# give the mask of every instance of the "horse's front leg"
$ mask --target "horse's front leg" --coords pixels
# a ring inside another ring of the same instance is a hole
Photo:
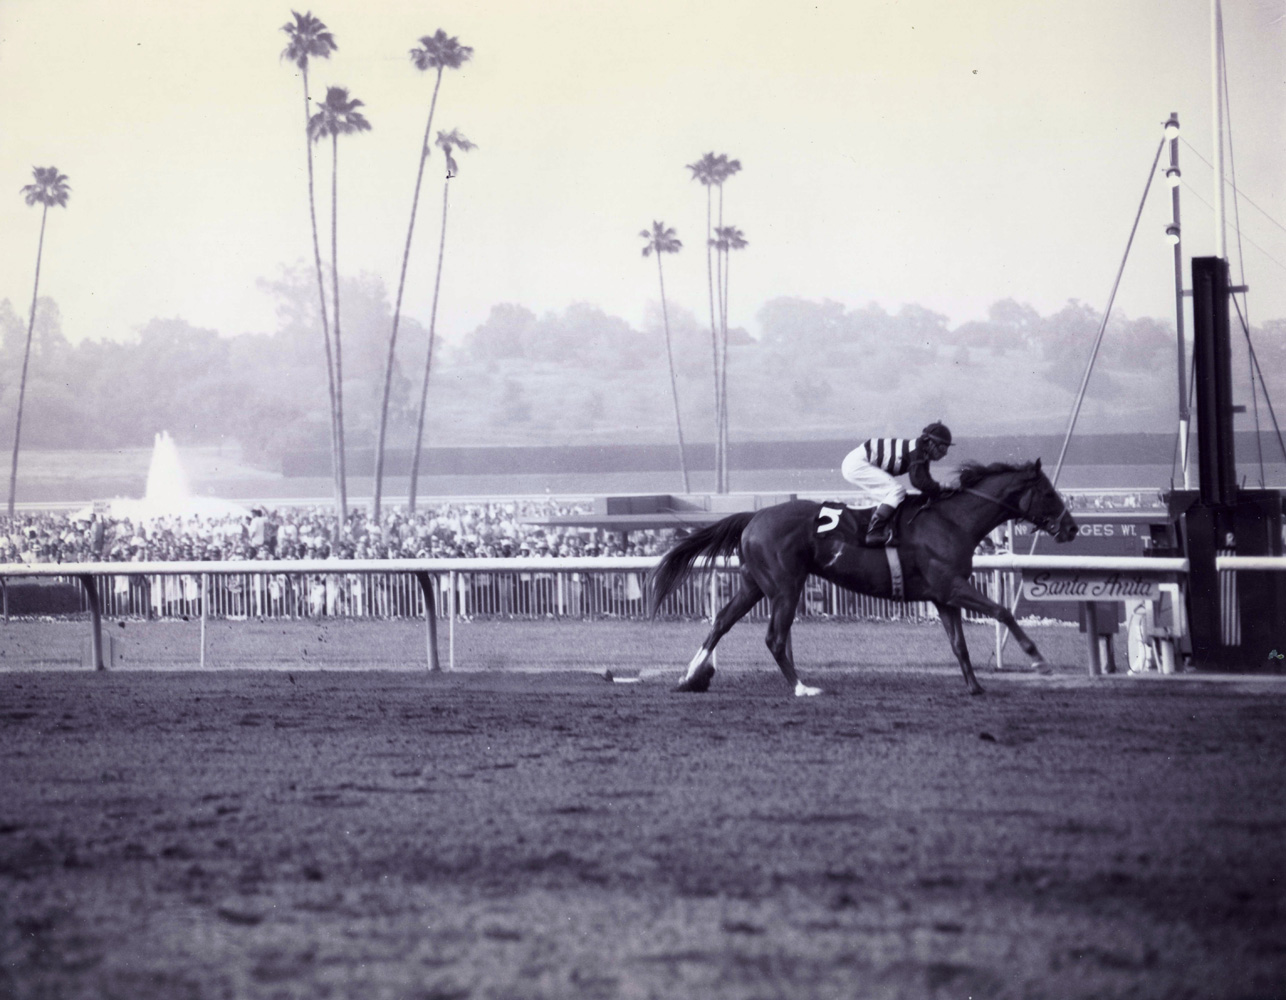
[[[768,631],[766,637],[766,645],[773,656],[796,697],[808,697],[822,694],[821,689],[804,684],[798,677],[793,658],[793,646],[790,633],[802,590],[803,580],[796,584],[782,589],[772,596]]]
[[[1033,667],[1043,673],[1052,673],[1052,668],[1041,654],[1035,644],[1019,625],[1011,612],[1005,606],[994,601],[976,589],[966,577],[953,581],[948,603],[960,609],[973,611],[987,615],[1002,623],[1013,635],[1023,650],[1032,660]]]
[[[960,665],[970,694],[975,695],[983,694],[984,690],[978,681],[972,666],[963,629],[961,612],[959,608],[935,601],[942,623],[948,635],[952,649]]]

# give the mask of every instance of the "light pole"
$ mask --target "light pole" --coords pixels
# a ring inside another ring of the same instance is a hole
[[[1224,47],[1221,0],[1211,0],[1211,32],[1213,84],[1212,88],[1215,153],[1215,230],[1216,256],[1227,260],[1224,188],[1225,184],[1224,153],[1224,89],[1223,85]]]
[[[1188,433],[1190,418],[1186,372],[1185,339],[1179,185],[1181,178],[1178,162],[1178,141],[1180,130],[1177,112],[1173,112],[1165,123],[1164,134],[1169,140],[1169,165],[1166,171],[1166,178],[1171,190],[1171,222],[1166,228],[1167,239],[1173,246],[1173,259],[1175,288],[1177,371],[1180,463],[1184,479],[1184,489],[1190,489],[1190,475],[1188,459]]]

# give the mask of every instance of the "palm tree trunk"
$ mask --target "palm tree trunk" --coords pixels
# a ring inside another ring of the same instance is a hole
[[[333,140],[332,171],[332,237],[333,295],[335,366],[336,414],[339,490],[339,507],[340,523],[338,528],[340,538],[346,530],[347,510],[346,469],[343,415],[343,381],[340,309],[339,274],[337,255],[337,184],[338,166],[337,159],[338,145],[337,140],[338,132],[332,135]]]
[[[714,407],[716,422],[715,466],[716,492],[720,492],[718,488],[718,461],[717,430],[720,401],[719,394],[720,388],[719,371],[718,328],[716,323],[714,281],[714,268],[710,243],[712,216],[712,192],[707,184],[707,237],[706,241],[708,288],[711,324],[712,359],[714,388]]]
[[[726,358],[726,308],[723,273],[723,258],[727,255],[716,248],[715,252],[716,274],[716,287],[718,295],[719,313],[720,366],[716,374],[718,385],[716,392],[716,436],[717,492],[723,493],[727,492],[725,450],[726,446],[724,422],[725,406],[723,395],[726,382],[722,372],[722,363]],[[718,232],[722,230],[724,222],[723,199],[723,186],[721,181],[719,188]]]
[[[335,376],[327,311],[324,275],[319,246],[319,235],[315,207],[315,188],[312,140],[308,133],[311,103],[306,65],[303,69],[303,81],[305,101],[305,132],[307,155],[310,222],[319,293],[319,300],[326,365],[332,458],[332,476],[337,504],[339,500],[339,486],[338,440],[336,412]]]
[[[690,488],[684,441],[681,423],[677,382],[673,357],[661,258],[661,253],[659,248],[656,252],[665,336],[665,341],[669,373],[672,391],[684,494],[691,493]]]
[[[450,176],[444,183],[442,217],[439,251],[431,311],[428,344],[417,423],[417,429],[413,453],[409,487],[408,510],[413,513],[416,507],[416,501],[420,458],[427,408],[427,398],[435,341],[436,319],[444,255]]]
[[[430,136],[443,69],[439,66],[422,147],[397,292],[384,381],[377,443],[373,509],[375,522],[379,523],[382,492],[382,482],[388,413],[402,300],[425,163],[431,151]]]
[[[730,249],[724,251],[722,303],[721,384],[720,398],[721,406],[720,416],[722,465],[721,469],[725,492],[730,489],[728,389],[728,294],[730,267]]]
[[[43,244],[48,207],[47,202],[42,209],[42,219],[39,237],[31,308],[20,379],[19,394],[15,425],[7,512],[11,523],[15,515],[16,481],[20,444],[20,436],[30,353],[33,336]]]

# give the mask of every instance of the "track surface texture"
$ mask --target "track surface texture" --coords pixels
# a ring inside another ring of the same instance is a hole
[[[621,685],[589,673],[243,672],[0,673],[0,996],[22,998],[455,998],[717,998],[1276,997],[1286,993],[1285,692],[1281,686],[983,674],[988,694],[970,699],[954,669],[811,671],[826,696],[796,701],[771,667],[721,672],[707,695],[675,695],[670,674]]]

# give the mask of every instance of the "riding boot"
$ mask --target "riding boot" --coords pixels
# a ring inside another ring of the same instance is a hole
[[[870,521],[865,538],[865,545],[876,547],[884,547],[890,542],[892,537],[891,522],[895,509],[891,504],[881,504],[873,514]]]

